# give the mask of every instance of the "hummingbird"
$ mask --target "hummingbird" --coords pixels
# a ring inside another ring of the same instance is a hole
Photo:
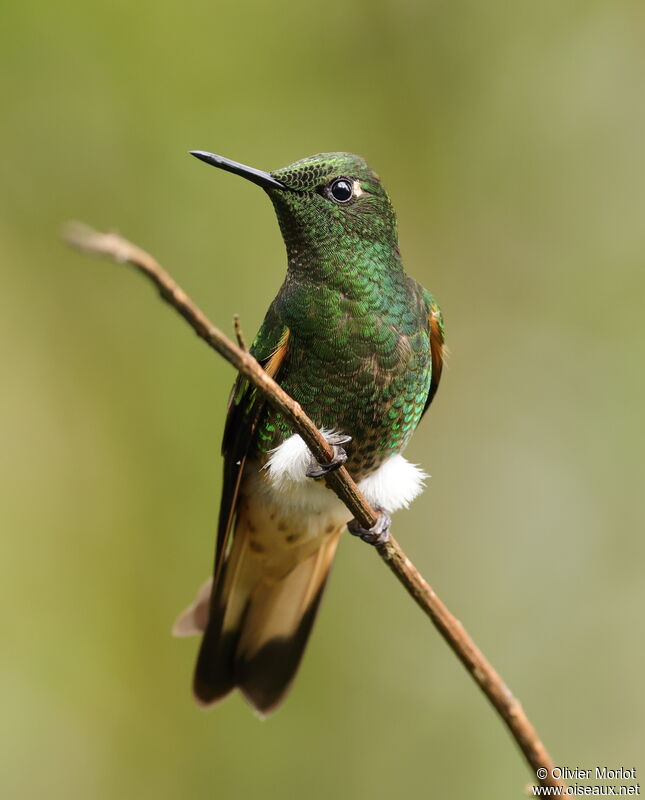
[[[399,249],[395,212],[378,176],[360,156],[342,152],[316,154],[269,173],[205,151],[190,151],[199,160],[242,177],[263,188],[273,203],[287,252],[287,274],[249,350],[260,364],[302,407],[331,445],[335,456],[330,463],[317,463],[302,439],[244,376],[239,375],[231,392],[223,439],[223,482],[213,574],[174,625],[175,635],[202,635],[193,681],[194,697],[201,707],[212,707],[237,687],[260,717],[272,713],[286,696],[297,670],[321,600],[340,537],[345,529],[376,545],[387,540],[391,512],[407,507],[422,490],[426,474],[401,454],[438,389],[444,357],[444,328],[440,309],[432,294],[404,272]],[[364,530],[326,484],[323,477],[343,463],[380,517],[372,530]]]

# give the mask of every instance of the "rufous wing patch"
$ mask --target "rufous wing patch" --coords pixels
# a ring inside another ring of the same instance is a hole
[[[274,378],[283,362],[287,354],[290,335],[290,331],[289,328],[285,327],[284,331],[278,342],[277,346],[264,365],[264,369],[270,377]]]
[[[441,319],[441,313],[438,306],[433,302],[428,309],[428,324],[430,344],[432,372],[429,391],[423,414],[431,403],[438,388],[445,358],[445,351],[443,327]]]

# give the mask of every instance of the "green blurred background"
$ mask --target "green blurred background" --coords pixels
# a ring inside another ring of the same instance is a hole
[[[0,393],[1,583],[3,588],[0,770],[5,798],[254,798],[518,797],[530,776],[500,722],[437,634],[370,549],[349,537],[342,546],[314,636],[290,699],[274,717],[260,723],[236,695],[210,714],[197,711],[188,691],[197,641],[170,638],[172,620],[210,570],[220,481],[219,443],[233,370],[204,346],[132,271],[70,252],[58,239],[60,224],[71,217],[120,231],[154,253],[224,331],[237,311],[250,339],[283,277],[285,258],[273,210],[261,190],[191,159],[185,151],[202,147],[268,170],[325,149],[359,151],[379,171],[396,205],[406,269],[436,294],[443,307],[452,354],[439,395],[407,453],[434,475],[412,511],[396,515],[395,530],[410,555],[518,694],[559,765],[645,767],[643,462],[645,233],[645,10],[641,1],[396,2],[248,3],[5,0],[0,6],[0,349],[4,374]]]

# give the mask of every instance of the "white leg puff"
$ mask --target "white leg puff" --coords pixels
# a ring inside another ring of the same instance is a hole
[[[429,477],[425,472],[416,465],[410,463],[401,454],[396,454],[387,459],[377,470],[359,482],[358,487],[372,505],[379,507],[391,513],[402,508],[407,508],[414,499],[423,491],[425,479]]]
[[[311,453],[299,434],[294,434],[272,451],[264,469],[270,492],[279,503],[311,511],[320,510],[334,503],[324,485],[308,477],[307,473],[313,461]],[[389,513],[407,507],[423,491],[425,479],[429,477],[421,468],[409,462],[399,453],[390,457],[376,470],[357,484],[371,504]],[[329,440],[340,435],[334,432],[322,429],[321,433]]]
[[[270,481],[274,489],[280,492],[289,489],[291,484],[307,482],[312,478],[308,473],[315,462],[311,453],[300,435],[294,434],[271,452],[270,457],[265,467],[268,471]],[[331,445],[338,445],[346,443],[352,439],[341,435],[332,430],[320,429],[320,432]]]

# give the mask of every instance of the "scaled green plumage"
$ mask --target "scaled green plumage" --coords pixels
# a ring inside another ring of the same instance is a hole
[[[357,479],[376,468],[387,456],[404,448],[425,409],[432,375],[429,317],[434,298],[403,272],[397,241],[395,214],[388,197],[375,174],[359,156],[341,153],[313,156],[271,174],[298,193],[271,192],[287,249],[288,274],[251,348],[262,358],[273,349],[285,328],[290,331],[289,348],[279,374],[282,387],[297,400],[318,426],[341,431],[354,438],[346,448],[349,457],[348,468]],[[359,182],[364,193],[353,207],[335,206],[315,189],[342,175]],[[264,452],[274,447],[292,432],[278,414],[267,410],[259,426],[255,445]]]

